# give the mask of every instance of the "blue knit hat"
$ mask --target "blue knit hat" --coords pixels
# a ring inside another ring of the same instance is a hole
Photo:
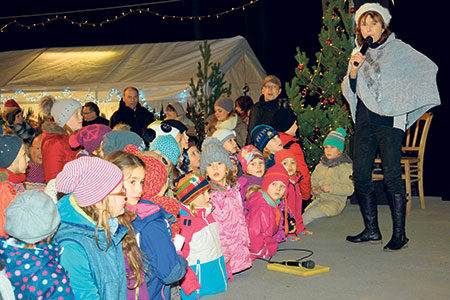
[[[161,135],[163,136],[158,136],[150,143],[149,148],[150,151],[157,150],[159,151],[165,156],[176,166],[178,162],[178,159],[181,154],[180,148],[178,144],[172,135]]]
[[[144,141],[140,136],[135,133],[131,131],[122,131],[111,131],[105,134],[102,141],[101,146],[104,152],[104,156],[108,155],[111,152],[120,150],[121,152],[128,145],[134,145],[138,147],[139,151],[143,151],[145,149],[145,145]]]
[[[7,168],[13,163],[17,156],[21,148],[23,143],[22,139],[16,136],[12,135],[1,135],[0,138],[0,168],[6,169]]]
[[[323,145],[324,146],[329,145],[333,146],[337,148],[342,152],[344,152],[344,146],[345,138],[347,134],[345,130],[345,129],[340,127],[335,130],[337,131],[331,131],[325,139]]]
[[[204,141],[202,145],[202,149],[200,163],[200,174],[205,174],[207,165],[213,162],[222,162],[231,170],[233,170],[233,166],[229,156],[230,156],[229,152],[224,148],[222,144],[217,138],[213,137],[207,137]]]
[[[278,132],[273,128],[271,126],[265,125],[258,125],[254,127],[254,128],[251,132],[251,138],[253,145],[255,145],[262,153],[266,146],[269,141],[276,136],[278,136]]]

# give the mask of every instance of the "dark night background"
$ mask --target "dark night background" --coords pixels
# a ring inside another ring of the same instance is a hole
[[[149,43],[231,37],[240,35],[246,38],[267,73],[277,75],[283,82],[290,81],[297,65],[294,57],[297,45],[309,54],[310,59],[314,60],[314,53],[320,49],[317,38],[322,22],[322,4],[320,0],[261,0],[243,10],[235,11],[218,19],[214,18],[194,22],[189,20],[184,21],[165,19],[145,13],[134,13],[116,22],[93,28],[84,26],[80,27],[61,21],[57,21],[29,30],[13,25],[0,34],[0,51],[52,47]],[[439,67],[438,82],[442,105],[432,110],[435,115],[428,138],[425,161],[425,196],[441,196],[445,199],[450,200],[448,182],[449,176],[447,172],[449,167],[445,140],[449,138],[447,130],[449,126],[444,122],[449,110],[447,99],[448,92],[444,87],[448,74],[448,69],[444,67],[447,52],[444,46],[448,25],[444,26],[444,9],[434,2],[395,0],[395,5],[390,4],[389,8],[393,17],[390,26],[398,37],[433,60]],[[152,2],[150,0],[118,1],[37,1],[26,3],[19,1],[2,3],[1,17],[77,10],[135,4]],[[155,5],[146,5],[150,10],[170,15],[204,15],[216,13],[245,4],[247,0],[229,0],[225,1],[201,0],[183,0],[175,2]],[[86,19],[95,23],[118,14],[129,9],[117,9],[67,15],[70,19],[82,21]],[[24,24],[38,23],[48,17],[17,18]],[[13,19],[0,19],[1,27]]]

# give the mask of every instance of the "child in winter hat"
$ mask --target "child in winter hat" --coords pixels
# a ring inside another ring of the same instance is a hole
[[[239,150],[239,148],[237,144],[235,139],[236,137],[236,133],[234,130],[224,129],[219,129],[214,132],[212,136],[217,138],[222,144],[225,149],[232,155],[236,154]]]
[[[200,173],[203,174],[206,172],[206,166],[211,163],[219,161],[223,163],[231,170],[233,170],[233,166],[231,161],[229,157],[229,154],[224,148],[218,139],[214,137],[207,137],[204,141],[202,145],[202,150],[200,164]]]
[[[209,191],[211,187],[207,179],[201,175],[193,172],[189,172],[176,179],[175,183],[176,187],[175,194],[177,198],[181,203],[185,205],[189,205],[193,201],[199,196],[205,192]]]
[[[14,292],[16,299],[39,299],[39,297],[65,299],[74,299],[74,297],[66,270],[60,264],[60,247],[55,243],[51,243],[51,238],[57,230],[60,223],[60,217],[57,209],[51,198],[44,193],[36,190],[30,190],[17,195],[6,210],[6,217],[5,228],[11,238],[0,238],[0,261],[4,262],[9,279],[15,288]],[[15,255],[9,255],[13,251]]]
[[[29,244],[33,244],[43,240],[55,233],[60,223],[60,217],[58,212],[56,206],[48,195],[38,190],[28,190],[18,194],[8,207],[5,213],[6,219],[4,228],[9,235],[19,240]]]
[[[82,108],[81,103],[73,99],[62,99],[60,100],[55,100],[51,109],[50,113],[53,117],[55,121],[59,126],[64,127],[64,126],[69,120],[72,116],[73,114],[77,112],[77,110]]]
[[[323,145],[324,147],[328,145],[333,146],[337,148],[342,152],[344,152],[344,148],[345,138],[347,134],[344,128],[338,128],[334,131],[331,131],[327,136],[324,141]]]
[[[132,144],[137,146],[140,151],[142,151],[145,149],[145,145],[144,141],[140,136],[135,133],[131,131],[110,131],[104,135],[101,143],[101,147],[103,151],[103,157],[107,156],[110,152],[119,150],[123,150],[127,145]]]
[[[3,227],[5,216],[5,209],[16,196],[17,194],[25,191],[23,184],[26,178],[26,169],[30,159],[26,152],[26,147],[22,140],[19,137],[11,135],[2,135],[0,138],[0,214],[0,235],[6,236],[6,233]]]
[[[80,130],[75,132],[70,136],[69,141],[71,148],[76,149],[80,147],[87,151],[88,155],[96,155],[105,135],[111,131],[111,127],[101,124],[93,124],[84,127]]]
[[[84,207],[90,206],[103,200],[123,181],[123,173],[117,166],[100,158],[84,156],[66,164],[61,172],[56,176],[56,187],[59,192],[67,194],[73,194],[79,206]]]
[[[246,207],[246,203],[245,199],[248,197],[247,193],[248,189],[252,186],[259,186],[262,184],[263,178],[265,171],[265,167],[264,158],[262,154],[254,145],[248,145],[244,147],[239,151],[238,158],[241,166],[244,173],[238,180],[240,187],[240,191],[245,213],[247,213]]]
[[[157,150],[158,151],[162,154],[169,160],[171,161],[174,166],[176,166],[178,162],[179,157],[181,154],[180,148],[177,142],[173,136],[171,135],[161,135],[163,136],[158,136],[153,140],[149,146],[149,151],[153,151]]]
[[[249,233],[250,243],[250,251],[252,255],[252,259],[269,257],[275,254],[278,247],[278,242],[285,241],[285,230],[283,220],[286,221],[286,219],[283,215],[280,208],[286,187],[289,181],[289,176],[285,169],[282,165],[276,164],[268,169],[264,177],[261,189],[250,194],[247,205],[248,211],[246,218]]]
[[[258,125],[254,127],[251,133],[251,137],[253,145],[254,145],[262,152],[265,159],[266,169],[272,166],[275,164],[274,159],[274,154],[279,150],[283,149],[283,145],[278,133],[275,129],[270,126],[266,125]]]
[[[354,186],[352,178],[353,170],[352,161],[347,154],[343,153],[346,133],[343,128],[339,128],[330,132],[324,142],[324,154],[319,162],[316,166],[311,176],[312,192],[313,196],[317,201],[315,205],[303,213],[303,219],[305,226],[316,219],[333,216],[340,214],[345,207],[347,201],[347,197],[351,195],[354,191]]]

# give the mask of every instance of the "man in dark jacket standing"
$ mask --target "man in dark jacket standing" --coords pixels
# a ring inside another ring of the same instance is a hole
[[[273,119],[276,111],[288,104],[283,102],[279,97],[282,91],[281,82],[279,78],[273,75],[269,75],[264,78],[262,85],[262,94],[256,104],[252,106],[249,117],[247,140],[247,144],[251,144],[251,132],[255,126],[262,124],[272,126]]]
[[[136,87],[127,87],[124,91],[123,97],[120,102],[119,108],[112,116],[110,120],[110,127],[112,128],[116,125],[121,123],[131,125],[131,131],[136,133],[142,137],[143,131],[147,126],[155,120],[154,114],[147,109],[141,106],[139,102],[139,93]]]

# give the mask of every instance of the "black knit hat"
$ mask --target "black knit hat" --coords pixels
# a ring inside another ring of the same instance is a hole
[[[10,135],[3,135],[1,136],[0,137],[0,168],[6,169],[7,168],[13,163],[17,156],[22,146],[22,139],[16,136]]]
[[[276,111],[274,115],[274,118],[272,122],[273,128],[279,132],[285,132],[291,128],[294,123],[297,119],[297,117],[294,112],[290,109],[281,109],[277,111]]]

